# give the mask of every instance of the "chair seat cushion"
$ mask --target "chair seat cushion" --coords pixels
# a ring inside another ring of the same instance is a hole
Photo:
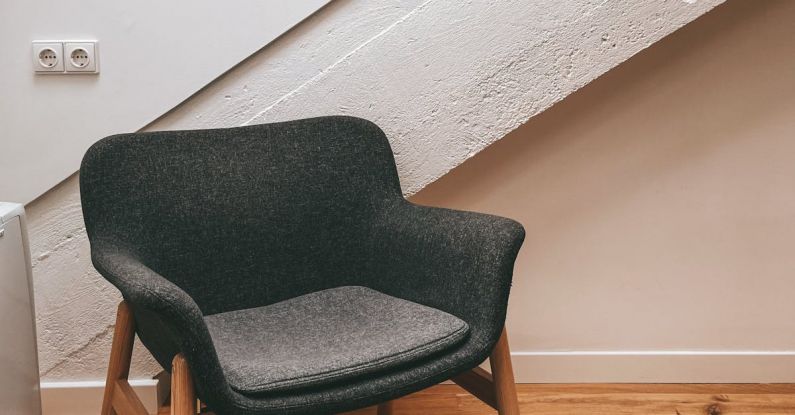
[[[469,331],[467,323],[445,312],[358,286],[345,286],[316,292],[266,306],[209,315],[205,319],[226,378],[232,388],[244,394],[279,392],[306,387],[322,385],[376,372],[418,360],[451,347],[465,339]]]

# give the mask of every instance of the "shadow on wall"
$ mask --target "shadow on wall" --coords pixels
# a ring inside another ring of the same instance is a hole
[[[795,258],[791,247],[795,246],[795,49],[795,1],[746,2],[732,0],[636,56],[533,119],[414,196],[416,203],[488,212],[518,219],[527,228],[527,239],[516,269],[509,322],[513,351],[586,350],[790,350],[795,342],[795,306],[790,297],[795,288]]]

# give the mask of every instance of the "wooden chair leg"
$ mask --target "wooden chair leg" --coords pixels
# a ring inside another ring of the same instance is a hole
[[[519,408],[507,337],[507,333],[504,328],[502,333],[489,358],[492,372],[490,373],[478,367],[455,377],[451,380],[485,403],[497,410],[500,415],[520,415]]]
[[[129,373],[135,336],[135,324],[131,309],[126,302],[122,301],[118,306],[115,326],[101,412],[101,415],[149,415],[147,410],[128,382]]]
[[[182,354],[177,354],[172,361],[171,386],[171,415],[196,415],[197,401],[192,377],[187,362]]]
[[[489,359],[491,368],[499,415],[520,415],[519,409],[518,399],[512,366],[507,336],[507,332],[504,328],[502,333]]]
[[[377,415],[393,415],[393,401],[388,401],[378,405],[377,410]]]
[[[117,415],[117,411],[113,408],[113,395],[118,381],[122,380],[126,382],[128,378],[135,334],[134,320],[129,306],[122,300],[118,307],[110,358],[105,386],[103,402],[101,410],[101,415]]]

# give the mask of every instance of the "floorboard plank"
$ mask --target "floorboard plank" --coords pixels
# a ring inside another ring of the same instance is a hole
[[[795,415],[795,384],[519,384],[518,389],[521,413],[531,415],[565,415],[578,414],[603,415]],[[395,415],[489,415],[497,413],[456,385],[438,385],[426,390],[405,397],[395,401]],[[349,415],[375,415],[374,408],[350,412]]]

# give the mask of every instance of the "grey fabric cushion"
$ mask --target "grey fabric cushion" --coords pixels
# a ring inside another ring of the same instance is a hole
[[[467,323],[447,313],[359,286],[345,286],[320,291],[266,306],[210,315],[205,318],[223,370],[231,387],[242,393],[256,393],[282,391],[334,382],[387,369],[427,357],[461,342],[469,332]]]

